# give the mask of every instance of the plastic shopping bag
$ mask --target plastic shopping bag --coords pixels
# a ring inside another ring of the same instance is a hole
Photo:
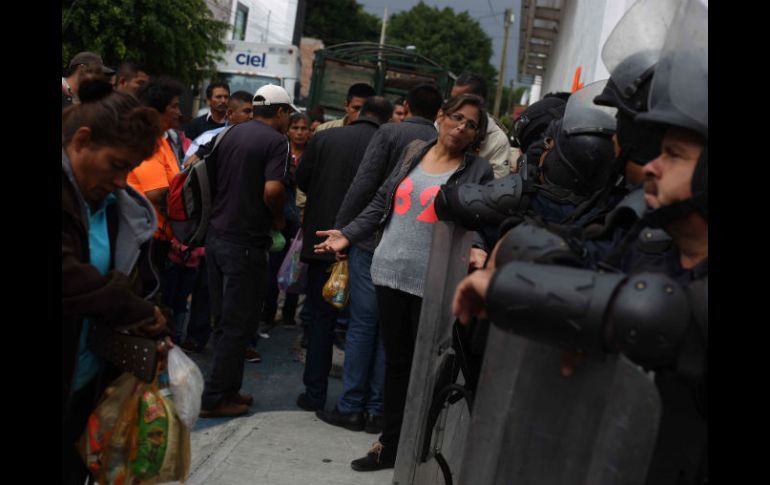
[[[278,288],[287,293],[300,293],[304,292],[307,281],[307,264],[300,261],[303,237],[301,227],[297,232],[287,253],[279,269],[277,280]]]
[[[89,418],[86,428],[79,441],[78,448],[88,468],[98,483],[102,485],[120,485],[139,482],[146,485],[187,479],[190,466],[190,433],[176,415],[173,402],[165,397],[157,385],[157,379],[151,384],[144,383],[129,373],[124,373],[109,386],[99,404]]]
[[[101,485],[126,483],[127,467],[130,450],[130,431],[136,426],[138,397],[143,392],[145,384],[131,374],[123,372],[105,391],[101,401],[89,417],[86,428],[79,441],[78,448],[87,468]]]
[[[197,420],[200,411],[202,394],[204,387],[204,379],[198,366],[177,347],[173,347],[168,354],[168,370],[170,382],[170,387],[177,415],[190,431]]]
[[[349,279],[348,260],[337,261],[332,267],[331,275],[323,287],[322,293],[324,300],[336,308],[341,309],[347,304],[349,296],[349,287],[348,283]]]

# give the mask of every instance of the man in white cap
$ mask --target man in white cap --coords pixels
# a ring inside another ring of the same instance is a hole
[[[62,108],[72,104],[78,104],[79,100],[77,95],[79,87],[85,79],[111,75],[115,73],[114,70],[104,66],[101,56],[92,52],[80,52],[73,57],[65,74],[62,78]]]
[[[282,181],[286,170],[289,148],[286,136],[290,114],[297,110],[285,89],[274,85],[266,85],[257,90],[253,99],[253,120],[233,126],[224,135],[211,162],[213,199],[212,214],[206,241],[206,256],[212,312],[215,322],[213,336],[214,357],[211,370],[206,380],[202,398],[201,417],[237,416],[247,413],[254,397],[239,392],[242,384],[246,348],[252,336],[256,333],[259,316],[266,291],[268,251],[271,244],[270,229],[282,229],[283,223],[284,188]]]

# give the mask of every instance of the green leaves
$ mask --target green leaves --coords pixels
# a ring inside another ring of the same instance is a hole
[[[492,42],[476,20],[472,19],[467,12],[456,13],[450,8],[439,9],[420,2],[409,11],[398,13],[391,18],[387,30],[387,44],[404,47],[408,45],[414,45],[419,53],[447,67],[456,74],[466,71],[475,72],[487,78],[490,85],[496,74],[496,69],[488,62],[492,54]]]
[[[99,53],[103,58],[106,65],[114,67],[123,60],[128,58],[147,65],[153,74],[167,74],[189,83],[196,83],[207,74],[200,69],[214,70],[214,60],[224,49],[223,38],[229,24],[215,20],[204,0],[64,0],[62,4],[62,67],[66,68],[70,59],[78,52],[87,50]]]
[[[303,36],[318,38],[327,46],[345,42],[360,42],[365,41],[378,42],[381,28],[381,22],[379,18],[364,11],[362,6],[354,0],[307,0],[306,5],[306,17]]]

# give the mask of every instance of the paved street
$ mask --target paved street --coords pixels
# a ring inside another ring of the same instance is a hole
[[[239,418],[199,419],[192,433],[192,464],[188,485],[276,485],[315,484],[344,485],[348,484],[377,485],[391,484],[393,469],[370,473],[359,473],[350,469],[350,461],[364,455],[378,435],[350,431],[323,423],[313,413],[304,411],[295,406],[296,397],[303,390],[302,379],[303,365],[301,361],[297,342],[302,330],[298,327],[277,326],[269,331],[270,339],[261,339],[258,348],[263,357],[262,364],[246,363],[243,391],[254,395],[255,402],[249,415]],[[203,353],[191,355],[206,375],[210,366],[212,352],[210,346]],[[341,392],[341,380],[331,377],[327,407],[333,406]],[[341,363],[342,353],[335,350],[335,366]]]

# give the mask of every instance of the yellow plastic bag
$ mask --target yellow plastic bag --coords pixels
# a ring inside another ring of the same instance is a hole
[[[324,300],[336,308],[341,309],[347,304],[349,296],[349,279],[348,260],[337,261],[332,267],[331,275],[325,284],[322,291]]]

